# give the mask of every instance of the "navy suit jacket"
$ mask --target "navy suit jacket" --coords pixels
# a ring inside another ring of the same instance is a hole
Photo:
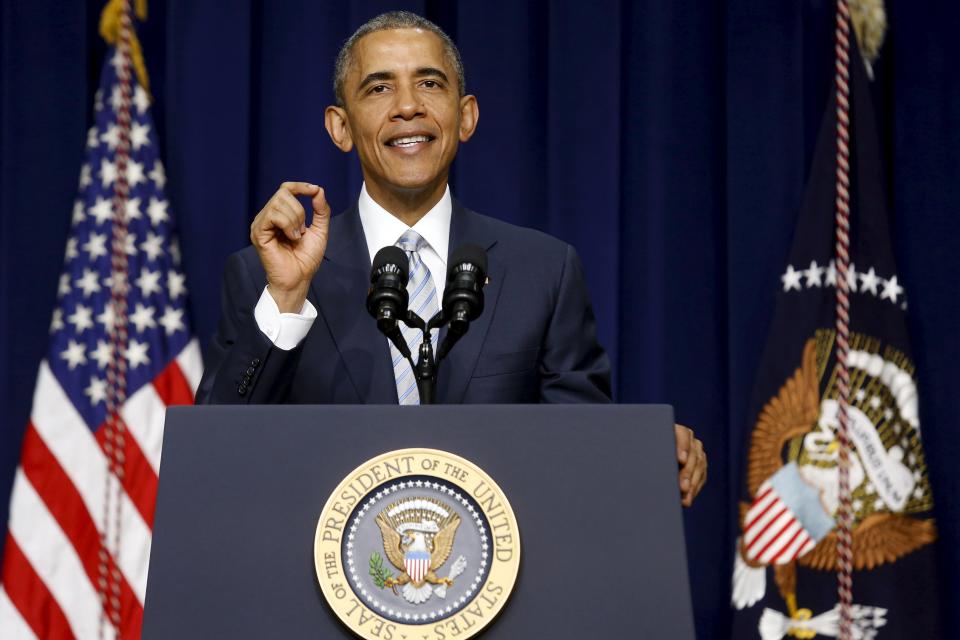
[[[438,367],[437,403],[604,402],[610,401],[610,367],[608,358],[596,339],[595,318],[587,294],[581,263],[572,247],[552,237],[472,212],[453,200],[450,234],[450,250],[470,242],[487,249],[489,282],[485,288],[485,310]],[[288,352],[278,348],[258,329],[253,312],[267,279],[256,252],[251,246],[231,256],[226,266],[221,296],[221,317],[197,396],[198,403],[398,403],[388,343],[366,311],[365,298],[369,284],[370,258],[356,206],[331,220],[328,248],[307,296],[319,314],[303,343]]]

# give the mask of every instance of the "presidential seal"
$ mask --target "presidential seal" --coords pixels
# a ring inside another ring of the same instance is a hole
[[[427,640],[466,639],[474,636],[490,623],[504,606],[516,581],[520,558],[519,533],[511,506],[495,482],[473,463],[450,453],[428,449],[406,449],[385,453],[362,464],[342,481],[325,504],[315,534],[314,553],[317,576],[325,599],[344,624],[361,637],[373,640],[412,638]]]

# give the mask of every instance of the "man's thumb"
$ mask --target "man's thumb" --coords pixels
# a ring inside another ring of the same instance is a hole
[[[326,200],[323,188],[319,188],[317,193],[312,197],[311,204],[312,202],[313,216],[311,226],[315,227],[326,226],[329,220],[330,214],[330,207]]]

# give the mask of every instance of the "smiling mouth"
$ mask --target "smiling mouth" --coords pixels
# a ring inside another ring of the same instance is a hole
[[[435,139],[433,136],[425,135],[414,135],[395,138],[387,141],[386,146],[398,148],[412,148],[419,144],[423,144],[431,142]]]

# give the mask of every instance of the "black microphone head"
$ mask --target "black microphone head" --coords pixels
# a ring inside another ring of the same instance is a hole
[[[398,274],[402,281],[404,288],[408,280],[408,259],[405,252],[401,248],[394,246],[387,246],[382,248],[375,254],[371,269],[371,275],[370,279],[371,283],[375,282],[380,275],[386,272],[392,272]]]
[[[486,251],[478,245],[474,244],[465,244],[456,248],[451,255],[449,262],[450,275],[453,275],[454,271],[458,269],[459,265],[466,263],[474,265],[484,278],[487,272],[487,258]]]

